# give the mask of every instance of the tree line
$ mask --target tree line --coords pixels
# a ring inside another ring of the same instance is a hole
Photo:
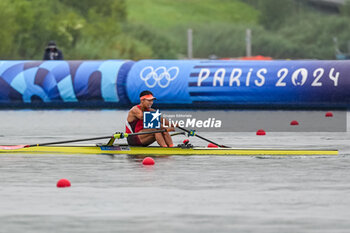
[[[219,22],[171,25],[166,30],[161,30],[145,22],[129,22],[127,14],[128,0],[34,0],[1,0],[0,6],[0,59],[41,59],[46,45],[50,40],[55,40],[58,46],[64,53],[65,59],[131,59],[135,60],[151,58],[162,59],[175,59],[185,57],[187,48],[186,31],[188,27],[192,27],[194,39],[193,44],[194,57],[207,58],[213,53],[218,57],[239,57],[245,55],[245,28],[251,28],[253,33],[253,54],[268,56],[278,59],[335,59],[334,36],[338,39],[340,50],[347,52],[350,39],[350,6],[349,1],[340,10],[340,14],[333,14],[321,12],[315,9],[303,0],[249,0],[241,1],[255,8],[259,13],[258,21],[245,23]]]

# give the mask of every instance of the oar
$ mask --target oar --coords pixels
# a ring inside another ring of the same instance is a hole
[[[196,136],[201,139],[213,144],[219,147],[226,148],[230,148],[227,146],[223,145],[219,145],[219,144],[212,141],[197,134],[193,135]],[[188,133],[192,132],[184,128],[178,126],[176,127]]]
[[[170,134],[170,136],[183,135],[185,135],[185,132],[177,132]]]
[[[104,139],[113,138],[119,139],[123,138],[127,138],[129,136],[133,136],[146,134],[150,134],[164,132],[167,130],[165,129],[161,129],[163,130],[148,131],[144,132],[132,133],[117,133],[111,136],[105,136],[90,138],[81,139],[62,141],[51,142],[38,144],[25,145],[5,146],[0,146],[0,149],[17,149],[29,147],[42,146],[58,144],[70,143],[77,142],[88,141]]]

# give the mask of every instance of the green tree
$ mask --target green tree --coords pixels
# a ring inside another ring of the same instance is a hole
[[[347,16],[349,16],[350,18],[350,0],[345,0],[344,5],[340,7],[340,11],[342,15]]]
[[[56,1],[44,0],[28,1],[30,0],[17,0],[10,5],[15,9],[15,13],[12,18],[13,21],[12,26],[20,28],[16,32],[12,39],[14,48],[13,53],[18,55],[18,59],[42,59],[43,50],[49,40],[55,40],[60,47],[67,48],[71,48],[76,41],[79,35],[79,31],[84,23],[84,20],[78,15],[63,5]]]
[[[293,11],[295,8],[295,2],[292,0],[259,0],[258,3],[258,7],[260,11],[260,16],[259,21],[261,25],[268,29],[276,29],[280,27],[285,21],[288,17],[294,13]]]
[[[133,38],[146,45],[150,47],[153,52],[149,58],[172,59],[177,58],[176,50],[178,45],[169,35],[164,34],[158,30],[150,26],[142,24],[129,24],[124,26],[124,31]],[[144,55],[141,56],[144,57]]]
[[[13,53],[14,48],[13,39],[15,36],[19,28],[15,22],[16,10],[12,5],[10,0],[2,0],[4,1],[0,1],[0,23],[1,21],[0,28],[0,59],[6,59],[15,57]]]
[[[120,21],[125,21],[126,19],[126,0],[102,0],[104,1],[96,0],[58,0],[64,4],[73,8],[79,12],[85,17],[87,17],[88,16],[90,11],[93,10],[98,14],[105,17],[112,17],[117,20]]]

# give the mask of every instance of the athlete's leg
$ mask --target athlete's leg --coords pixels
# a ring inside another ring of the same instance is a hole
[[[168,145],[165,140],[163,134],[164,133],[155,133],[154,135],[157,142],[161,147],[168,147]]]
[[[163,132],[162,135],[164,139],[166,144],[167,144],[168,147],[173,147],[173,141],[169,133],[170,132]]]
[[[162,133],[154,133],[156,134],[151,134],[139,135],[140,140],[142,144],[147,146],[151,144],[155,141],[162,147],[168,147],[167,143],[166,142]]]
[[[147,146],[151,144],[155,141],[162,147],[168,147],[168,145],[165,140],[163,135],[161,134],[163,133],[155,133],[153,134],[147,134],[139,135],[139,138],[142,144]],[[154,131],[154,129],[142,129],[140,132]]]
[[[142,144],[147,146],[153,143],[156,139],[154,135],[155,134],[144,134],[142,135],[138,135],[139,138]],[[152,130],[154,129],[142,129],[142,130],[138,132],[141,132],[154,131]]]
[[[144,135],[140,135],[138,136],[140,140],[143,145],[147,146],[151,144],[156,140],[153,134],[146,134]]]
[[[162,147],[173,147],[173,141],[169,133],[170,132],[164,132],[160,133],[148,134],[140,135],[138,136],[143,145],[147,145],[146,146],[151,144],[155,141]],[[140,132],[154,131],[154,129],[142,129]],[[163,129],[165,128],[160,128]]]

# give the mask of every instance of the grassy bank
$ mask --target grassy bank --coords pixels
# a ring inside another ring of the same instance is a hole
[[[180,26],[178,25],[189,26],[200,24],[217,23],[257,23],[258,17],[258,11],[251,6],[240,1],[236,0],[176,0],[172,1],[166,0],[127,0],[127,14],[128,22],[139,24],[143,23],[162,30],[171,31],[171,29]]]

